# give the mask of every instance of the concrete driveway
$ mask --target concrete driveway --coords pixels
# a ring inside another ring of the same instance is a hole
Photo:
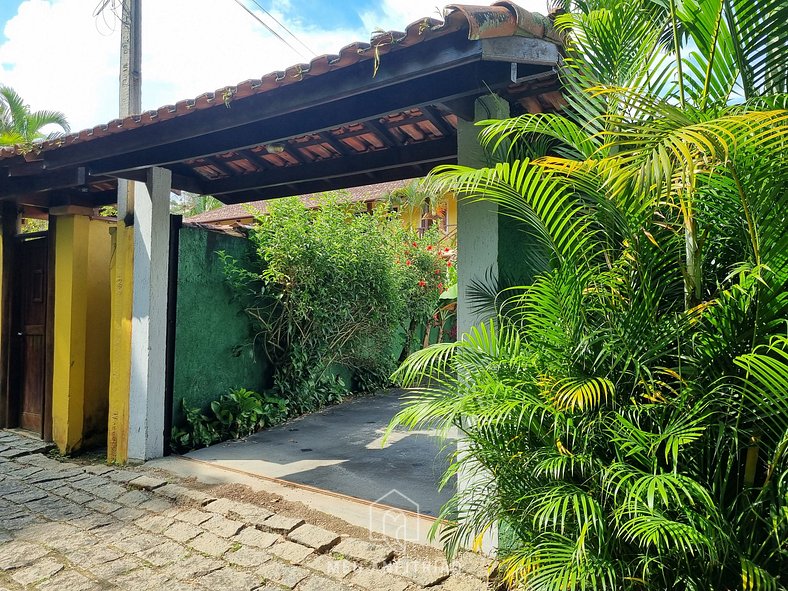
[[[312,487],[435,517],[442,506],[454,493],[454,483],[439,491],[437,485],[448,464],[449,457],[456,449],[456,439],[440,439],[433,432],[396,430],[383,447],[382,440],[387,426],[400,407],[401,391],[391,391],[374,396],[356,399],[292,421],[284,425],[260,432],[244,440],[228,442],[188,453],[188,457],[255,475]]]

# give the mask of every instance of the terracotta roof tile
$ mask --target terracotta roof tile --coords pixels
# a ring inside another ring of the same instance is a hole
[[[403,32],[392,31],[375,34],[369,43],[356,42],[343,47],[337,55],[325,55],[317,57],[308,64],[296,64],[283,71],[270,72],[259,79],[251,79],[185,100],[137,115],[115,120],[53,140],[37,143],[32,147],[13,146],[0,148],[0,159],[31,153],[31,157],[42,152],[55,149],[61,146],[91,141],[98,138],[182,116],[200,110],[223,107],[227,101],[238,100],[272,90],[349,66],[360,61],[377,59],[382,55],[461,30],[467,30],[470,40],[517,35],[542,38],[560,45],[560,37],[546,17],[526,11],[512,2],[502,1],[489,6],[449,5],[444,10],[444,22],[427,17],[409,24]]]
[[[274,199],[258,201],[228,205],[187,218],[183,221],[192,224],[213,224],[248,218],[251,217],[249,209],[257,210],[264,214],[266,213],[270,204]],[[405,186],[414,179],[386,182],[351,188],[337,192],[342,200],[351,203],[371,201],[376,201],[386,196],[389,192]],[[326,193],[313,193],[297,197],[309,208],[314,208],[319,206]]]

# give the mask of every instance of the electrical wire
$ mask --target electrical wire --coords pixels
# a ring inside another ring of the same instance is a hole
[[[303,58],[306,59],[302,52],[297,49],[290,43],[285,39],[270,26],[266,23],[251,10],[240,0],[234,0],[236,4],[237,4],[241,7],[278,39],[286,45],[293,51]]]
[[[298,37],[293,33],[282,23],[259,3],[258,0],[251,0],[257,7],[276,23],[285,31],[297,42],[303,47],[310,53],[317,58],[317,54]]]

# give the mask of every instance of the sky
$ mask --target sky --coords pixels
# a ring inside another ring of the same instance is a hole
[[[119,22],[109,9],[94,17],[99,0],[0,0],[0,83],[13,87],[33,109],[62,110],[74,131],[111,121],[118,113]],[[233,0],[142,0],[142,109],[152,109],[300,63],[308,62],[312,55],[283,31],[279,31],[302,55],[287,47]],[[292,31],[301,42],[317,54],[333,54],[352,41],[368,41],[373,30],[404,30],[406,25],[426,16],[439,17],[439,7],[452,2],[431,0],[240,0],[273,27],[277,25],[256,6],[256,2]],[[546,0],[518,0],[519,4],[530,11],[545,12]],[[488,4],[493,0],[469,0],[468,4]],[[109,0],[109,4],[120,5],[121,0]]]

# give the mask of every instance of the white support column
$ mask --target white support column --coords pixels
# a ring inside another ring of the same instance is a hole
[[[458,204],[457,236],[458,264],[458,286],[457,329],[459,339],[474,326],[490,318],[481,313],[473,311],[468,301],[468,289],[473,281],[485,281],[491,277],[497,280],[498,274],[499,238],[499,220],[497,204],[489,202],[473,202],[460,197]],[[458,163],[465,166],[482,167],[489,165],[484,151],[479,142],[480,129],[471,122],[458,120]],[[509,104],[504,100],[492,94],[475,100],[475,121],[496,118],[505,118],[509,116]],[[498,547],[498,527],[492,527],[482,539],[482,551],[492,556]],[[457,488],[461,490],[473,485],[473,475],[461,470],[457,478]],[[458,439],[458,450],[461,454],[466,447],[464,439]]]
[[[134,257],[129,415],[128,454],[129,460],[144,460],[162,456],[164,451],[164,423],[166,348],[166,328],[170,221],[169,214],[171,171],[161,168],[150,168],[147,183],[136,183],[134,210]]]

